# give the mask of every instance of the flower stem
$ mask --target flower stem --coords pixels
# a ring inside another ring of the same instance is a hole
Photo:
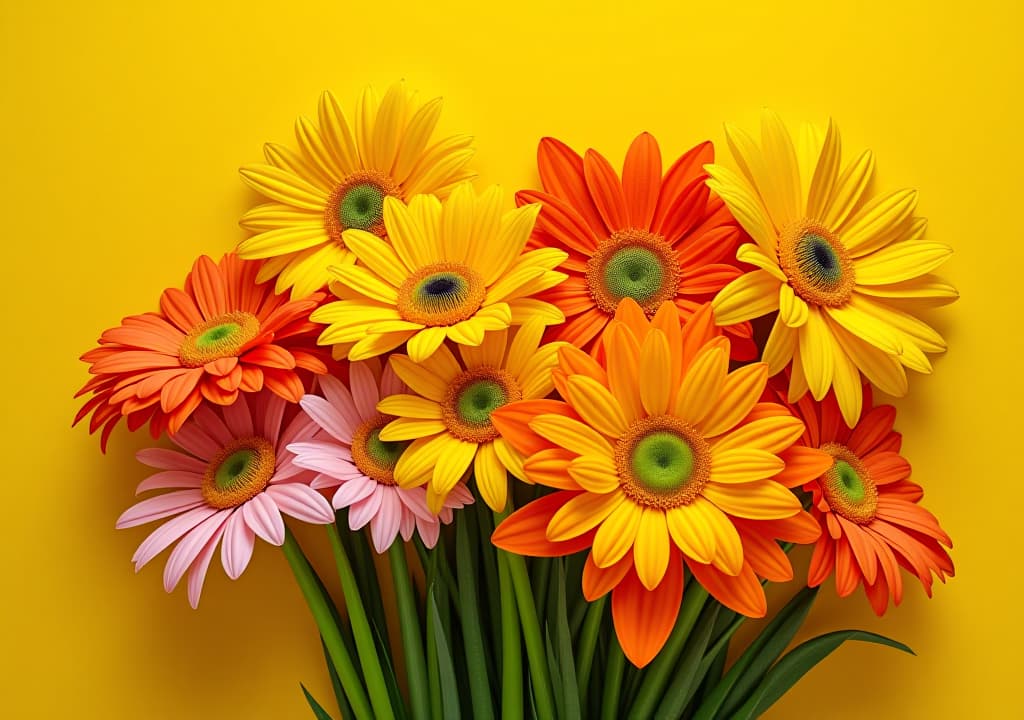
[[[430,707],[423,642],[416,602],[403,542],[395,541],[388,550],[397,603],[413,720],[428,720]]]
[[[576,669],[579,688],[581,692],[581,703],[586,703],[589,681],[599,632],[604,615],[605,606],[608,598],[607,594],[589,603],[580,637],[578,654],[576,660]]]
[[[521,720],[523,716],[522,653],[519,622],[508,564],[504,552],[499,550],[497,553],[501,612],[502,682],[502,720]]]
[[[351,565],[335,523],[326,525],[352,627],[360,663],[366,680],[374,715],[377,720],[395,720],[391,702],[370,624],[360,596],[359,588]]]
[[[625,656],[616,637],[613,632],[608,648],[607,665],[604,680],[604,690],[602,700],[601,720],[618,720],[620,716],[619,711],[619,700],[625,661]]]
[[[282,549],[309,608],[316,622],[324,644],[341,681],[343,689],[357,720],[373,720],[374,715],[359,675],[346,648],[329,600],[305,555],[290,530],[286,526],[285,537]]]

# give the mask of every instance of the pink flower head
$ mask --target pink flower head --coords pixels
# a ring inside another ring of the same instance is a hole
[[[294,465],[320,473],[312,483],[313,488],[338,488],[333,497],[333,504],[336,509],[348,508],[349,526],[354,532],[369,524],[374,546],[378,553],[384,553],[400,534],[407,542],[417,529],[426,547],[433,547],[439,535],[441,523],[451,523],[453,512],[474,501],[463,482],[456,486],[445,502],[438,516],[428,510],[425,487],[400,488],[394,479],[393,470],[409,441],[385,442],[379,439],[380,429],[395,418],[377,412],[376,406],[381,398],[408,391],[389,366],[381,372],[376,372],[377,362],[351,362],[349,387],[333,376],[320,376],[319,381],[323,397],[306,394],[299,403],[320,429],[314,434],[305,435],[287,448],[295,454]]]
[[[334,512],[324,497],[310,486],[315,475],[297,466],[285,446],[298,437],[306,436],[316,428],[307,416],[276,394],[265,390],[251,397],[241,393],[232,405],[218,408],[202,405],[170,440],[186,452],[159,448],[144,449],[137,454],[139,461],[160,471],[140,483],[137,493],[153,490],[174,490],[144,499],[123,513],[115,525],[120,529],[172,517],[148,536],[133,556],[136,572],[167,547],[177,542],[165,565],[164,588],[170,593],[188,571],[188,598],[193,608],[197,607],[208,567],[220,540],[222,565],[231,580],[241,576],[252,555],[256,535],[278,547],[286,540],[282,513],[302,521],[324,525],[334,521]]]

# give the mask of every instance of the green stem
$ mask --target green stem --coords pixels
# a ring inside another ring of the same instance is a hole
[[[595,649],[597,645],[598,636],[604,615],[605,606],[608,598],[607,594],[589,604],[580,639],[578,652],[576,660],[578,687],[581,691],[581,703],[586,703],[586,690],[589,686],[589,680],[593,663]]]
[[[619,708],[619,701],[625,662],[625,657],[617,638],[613,634],[608,650],[607,666],[604,681],[604,690],[602,700],[601,720],[616,720],[620,719]]]
[[[652,717],[660,701],[675,666],[708,595],[707,591],[698,582],[691,582],[687,587],[676,623],[667,641],[647,672],[628,717],[632,720],[637,720]]]
[[[521,720],[523,716],[522,654],[519,617],[517,611],[511,577],[505,552],[497,550],[501,619],[502,641],[502,720]]]
[[[413,720],[427,720],[429,716],[429,695],[427,685],[426,667],[417,605],[403,543],[396,541],[388,549],[397,604],[412,712]]]
[[[504,555],[509,569],[521,623],[523,637],[525,642],[530,675],[533,686],[535,702],[538,716],[542,718],[556,718],[554,698],[547,670],[547,656],[525,560],[522,556],[499,550],[499,556]],[[500,513],[495,519],[497,523],[506,516]]]
[[[363,670],[375,716],[379,720],[394,720],[393,710],[372,630],[361,598],[357,581],[350,562],[339,535],[336,524],[326,525],[353,631],[358,655]]]
[[[374,715],[359,675],[346,648],[332,609],[332,605],[313,569],[290,530],[285,527],[285,539],[282,549],[309,608],[316,622],[323,641],[355,716],[359,720],[373,720]]]

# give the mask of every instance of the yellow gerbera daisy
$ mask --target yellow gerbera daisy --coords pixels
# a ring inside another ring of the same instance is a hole
[[[317,309],[311,316],[314,321],[329,324],[317,341],[322,345],[333,344],[338,359],[362,360],[391,350],[406,342],[412,362],[423,363],[447,338],[461,345],[480,346],[486,331],[501,330],[539,316],[547,325],[562,322],[565,316],[554,306],[530,296],[559,284],[567,275],[552,270],[568,257],[564,251],[546,248],[523,252],[540,207],[533,204],[503,212],[501,188],[492,187],[478,197],[468,182],[458,186],[444,204],[431,195],[415,196],[407,206],[395,197],[385,198],[383,212],[388,242],[367,231],[349,230],[344,233],[345,242],[360,264],[333,266],[331,289],[341,299]]]
[[[426,360],[418,363],[407,355],[392,355],[389,362],[396,373],[416,394],[397,394],[380,400],[377,410],[397,417],[379,432],[384,442],[413,440],[394,468],[394,478],[403,487],[415,487],[427,484],[427,502],[433,512],[438,512],[447,496],[473,465],[477,486],[488,505],[497,512],[505,507],[507,496],[507,472],[524,479],[523,456],[499,436],[490,419],[492,412],[512,401],[545,398],[553,390],[552,369],[558,364],[557,351],[564,343],[540,344],[545,325],[541,318],[531,318],[520,329],[489,332],[479,346],[458,346],[459,358],[444,344]]]
[[[328,266],[354,262],[341,237],[345,229],[356,228],[383,235],[382,209],[384,197],[408,198],[420,192],[446,196],[456,184],[473,176],[464,169],[474,152],[469,135],[451,136],[429,144],[441,111],[441,97],[420,104],[401,81],[391,87],[380,101],[370,87],[363,92],[352,127],[335,97],[327,91],[321,96],[318,111],[319,126],[305,117],[298,118],[295,131],[300,153],[270,142],[263,148],[267,163],[244,166],[240,171],[243,181],[273,202],[255,207],[244,215],[239,224],[256,234],[239,244],[237,253],[245,259],[269,259],[260,272],[260,283],[277,276],[276,289],[279,293],[291,287],[293,297],[303,297],[323,287],[329,282]]]
[[[841,171],[839,133],[831,120],[823,139],[809,128],[799,158],[786,128],[774,112],[763,113],[760,145],[738,128],[726,126],[726,136],[741,172],[710,164],[708,186],[718,194],[756,243],[741,245],[736,257],[759,268],[733,281],[719,292],[713,304],[717,322],[726,326],[779,310],[762,358],[774,375],[793,362],[788,396],[793,402],[809,390],[817,401],[833,386],[846,424],[853,427],[861,414],[861,374],[889,395],[903,396],[908,388],[904,366],[920,372],[932,372],[926,353],[944,352],[946,344],[935,330],[903,309],[915,301],[936,304],[951,302],[959,295],[953,287],[929,274],[950,256],[951,248],[941,243],[921,240],[927,221],[914,215],[918,193],[906,189],[875,197],[868,193],[874,167],[873,155],[867,150]]]

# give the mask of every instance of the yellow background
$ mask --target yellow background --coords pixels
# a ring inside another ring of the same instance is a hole
[[[83,428],[69,429],[74,392],[87,376],[77,356],[123,316],[153,309],[162,287],[180,284],[196,254],[226,252],[243,236],[235,221],[258,198],[237,179],[238,165],[259,160],[263,141],[290,142],[294,115],[314,112],[319,91],[331,87],[350,107],[361,87],[405,77],[426,94],[445,94],[444,129],[476,135],[480,180],[513,189],[537,184],[533,156],[538,138],[554,134],[578,148],[598,147],[618,164],[632,136],[646,128],[660,140],[667,160],[706,137],[720,142],[725,119],[753,128],[760,106],[771,105],[790,121],[836,117],[848,152],[868,146],[877,152],[879,188],[918,187],[931,238],[953,244],[957,252],[943,270],[963,291],[960,303],[931,315],[952,347],[930,377],[914,376],[897,422],[929,505],[954,538],[958,576],[930,602],[911,584],[904,605],[877,621],[861,595],[839,603],[828,585],[806,630],[860,627],[890,634],[913,645],[917,658],[874,646],[848,645],[813,672],[769,716],[773,718],[926,718],[1005,717],[1019,697],[1020,484],[1021,328],[1021,98],[1020,13],[1013,2],[857,2],[842,8],[823,2],[520,2],[501,7],[491,3],[313,1],[276,7],[256,2],[91,3],[7,2],[0,11],[0,176],[2,184],[3,442],[0,715],[13,718],[306,718],[298,681],[329,698],[313,627],[279,551],[260,545],[250,569],[233,584],[215,564],[198,613],[188,609],[183,590],[167,597],[161,587],[162,557],[136,577],[128,560],[148,529],[115,532],[113,525],[145,471],[132,457],[146,439],[118,431],[105,458]]]

